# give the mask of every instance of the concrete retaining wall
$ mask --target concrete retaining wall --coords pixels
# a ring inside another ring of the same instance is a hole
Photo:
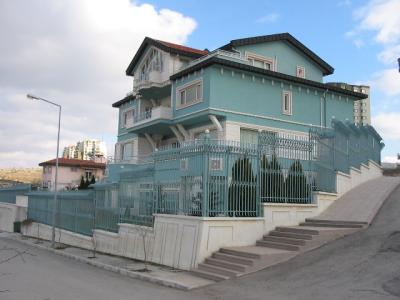
[[[2,231],[13,232],[14,228],[14,222],[22,221],[26,219],[27,215],[27,208],[25,207],[19,206],[15,204],[7,203],[0,202],[0,230]]]
[[[317,216],[333,203],[338,197],[357,185],[382,175],[382,169],[376,164],[370,161],[368,165],[363,165],[360,170],[352,169],[349,174],[337,173],[337,182],[338,194],[319,192],[314,193],[314,204],[302,204],[268,203],[263,204],[264,217],[260,218],[197,217],[174,215],[165,215],[159,214],[155,215],[154,227],[147,227],[129,224],[119,224],[119,232],[115,233],[99,230],[94,230],[94,239],[67,231],[61,229],[61,242],[67,244],[91,250],[96,244],[96,249],[101,252],[144,260],[144,245],[145,245],[148,261],[173,267],[188,270],[195,267],[214,252],[223,247],[252,245],[266,233],[278,226],[285,226],[296,225],[308,218]],[[51,239],[51,227],[43,224],[31,223],[23,226],[23,234],[44,239]],[[57,230],[56,239],[58,240],[59,235]]]

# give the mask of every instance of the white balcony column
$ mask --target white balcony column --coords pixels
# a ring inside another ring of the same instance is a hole
[[[179,143],[182,143],[183,142],[183,138],[176,127],[172,125],[171,124],[170,128],[175,135]]]
[[[154,152],[156,148],[156,144],[153,139],[148,133],[144,133],[144,135],[147,140],[150,144],[152,148],[152,149]]]
[[[218,132],[223,132],[223,128],[219,121],[216,117],[215,115],[209,115],[209,119],[211,120],[213,124],[217,129]]]
[[[190,139],[190,135],[189,134],[186,130],[181,124],[178,124],[176,125],[178,129],[183,136],[185,140],[189,140]]]
[[[223,139],[223,128],[221,124],[215,115],[209,115],[209,118],[213,124],[217,129],[217,133],[218,139]]]

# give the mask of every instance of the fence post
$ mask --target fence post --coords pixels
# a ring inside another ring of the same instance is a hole
[[[255,214],[256,212],[256,217],[260,217],[261,205],[261,165],[260,167],[261,161],[261,142],[260,135],[262,134],[262,130],[260,128],[258,131],[257,139],[256,158],[257,162],[256,171],[256,209]]]
[[[208,193],[209,175],[209,138],[210,140],[209,129],[205,130],[205,134],[203,144],[203,160],[204,158],[203,165],[203,197],[202,212],[202,216],[204,217],[208,216],[208,207],[209,197]]]

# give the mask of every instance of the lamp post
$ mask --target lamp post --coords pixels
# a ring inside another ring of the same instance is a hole
[[[58,126],[57,143],[56,164],[55,182],[54,199],[52,215],[52,234],[51,247],[54,248],[55,246],[55,225],[56,221],[57,203],[57,196],[58,190],[57,192],[58,176],[58,166],[59,150],[60,128],[61,115],[61,111],[62,107],[58,104],[48,100],[29,94],[27,94],[27,98],[32,100],[36,100],[43,101],[47,103],[58,107],[59,111],[58,120]]]

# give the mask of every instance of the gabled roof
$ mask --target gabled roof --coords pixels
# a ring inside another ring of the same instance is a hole
[[[331,85],[298,77],[282,73],[261,68],[257,67],[247,64],[237,62],[213,56],[208,57],[210,58],[205,59],[198,63],[170,76],[170,80],[174,80],[198,70],[208,67],[212,65],[218,65],[258,74],[264,75],[269,77],[287,81],[288,82],[292,82],[310,87],[326,90],[344,95],[351,96],[358,99],[366,99],[368,95],[344,89]]]
[[[182,55],[194,58],[198,58],[205,55],[209,53],[209,51],[192,48],[172,43],[154,39],[146,36],[142,43],[129,65],[126,71],[126,75],[131,76],[134,68],[145,51],[148,46],[154,46],[160,49],[169,53]]]
[[[104,169],[106,168],[106,164],[104,163],[100,163],[89,160],[71,159],[63,158],[59,158],[58,161],[59,166],[63,166],[76,167]],[[55,166],[56,164],[56,159],[52,159],[44,162],[39,163],[39,166],[46,166],[50,165]]]
[[[334,68],[331,66],[312,51],[299,41],[290,34],[288,33],[278,33],[280,34],[275,34],[259,36],[239,39],[233,40],[229,43],[221,47],[221,49],[226,50],[230,50],[235,47],[240,46],[255,44],[267,42],[278,41],[285,41],[289,43],[302,52],[313,61],[320,66],[323,71],[323,75],[328,75],[333,74]]]

